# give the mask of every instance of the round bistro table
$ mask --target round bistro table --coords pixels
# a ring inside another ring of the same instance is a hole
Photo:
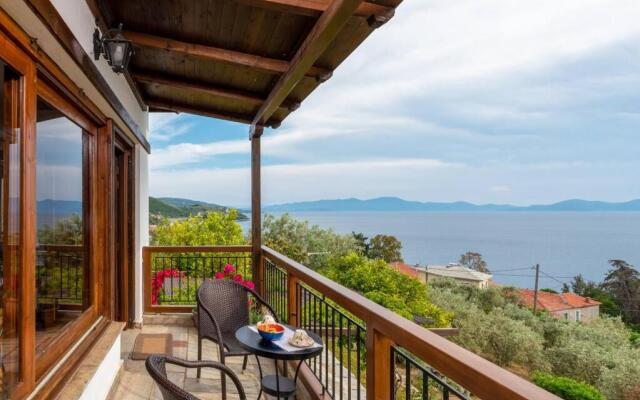
[[[320,347],[304,348],[294,351],[286,351],[275,344],[265,340],[248,326],[244,326],[236,331],[235,336],[241,346],[246,350],[256,355],[261,381],[260,393],[258,395],[259,400],[262,392],[280,398],[287,398],[295,395],[298,373],[301,365],[304,360],[315,357],[322,353],[323,345],[321,338],[313,332],[306,332],[316,343],[321,345]],[[291,360],[299,360],[293,380],[278,374],[278,360],[285,362]],[[262,370],[258,356],[274,360],[275,364],[275,375],[271,375],[263,376]],[[282,324],[280,324],[294,331],[297,328]]]

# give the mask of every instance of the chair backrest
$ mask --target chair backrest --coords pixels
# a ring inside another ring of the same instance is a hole
[[[166,356],[160,355],[150,355],[145,362],[146,369],[158,386],[164,400],[200,400],[173,383],[167,378],[166,367]]]
[[[197,292],[198,314],[198,328],[201,336],[208,336],[214,339],[218,340],[217,333],[215,327],[211,321],[205,309],[214,317],[222,334],[229,333],[233,333],[238,329],[249,324],[249,299],[247,289],[242,285],[236,282],[224,279],[218,280],[205,279]]]

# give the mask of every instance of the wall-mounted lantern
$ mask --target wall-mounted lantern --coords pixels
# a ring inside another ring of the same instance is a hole
[[[103,54],[108,63],[116,73],[121,73],[126,70],[132,55],[134,54],[133,45],[131,41],[126,39],[122,34],[122,25],[121,23],[117,29],[109,31],[110,38],[101,35],[98,29],[95,30],[93,39],[94,41],[94,59],[98,61],[100,54]]]

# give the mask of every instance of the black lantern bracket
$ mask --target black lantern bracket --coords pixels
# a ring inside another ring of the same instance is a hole
[[[122,35],[123,24],[119,24],[118,28],[109,30],[109,36],[101,36],[99,29],[96,28],[93,35],[94,55],[95,61],[99,60],[101,53],[115,73],[122,73],[126,71],[131,58],[134,53],[133,43]]]

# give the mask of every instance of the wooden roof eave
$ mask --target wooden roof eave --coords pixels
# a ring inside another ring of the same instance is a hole
[[[177,62],[185,59],[210,61],[217,74],[222,71],[223,76],[237,66],[239,72],[243,69],[248,75],[262,73],[261,81],[253,76],[240,85],[228,85],[225,79],[216,79],[215,75],[187,76],[180,69],[163,70],[153,63],[141,63],[132,70],[130,84],[144,93],[144,100],[151,110],[161,110],[191,113],[251,124],[253,131],[256,126],[266,126],[277,127],[286,116],[300,106],[300,101],[310,94],[318,84],[330,78],[333,70],[354,48],[335,45],[334,41],[352,17],[366,18],[366,24],[372,31],[393,17],[394,9],[402,0],[382,0],[375,3],[361,0],[233,0],[240,4],[286,14],[294,14],[318,18],[294,50],[288,50],[293,56],[290,60],[266,57],[258,54],[266,54],[265,48],[258,48],[255,55],[247,46],[242,50],[212,46],[211,43],[225,43],[219,39],[213,40],[184,32],[165,29],[137,31],[135,22],[123,33],[136,47],[160,56],[164,52],[173,54],[161,62]],[[91,10],[107,12],[107,21],[116,22],[108,0],[86,0],[94,4]],[[367,36],[355,36],[353,42],[355,47]],[[179,89],[175,97],[168,92],[169,88]],[[274,84],[269,84],[266,78],[270,75],[275,78]],[[341,50],[330,52],[323,56],[326,50],[334,47]],[[193,99],[187,97],[189,92],[195,95]],[[229,100],[228,106],[223,103],[225,99]],[[126,18],[124,13],[116,18]],[[278,53],[270,51],[271,56]]]

